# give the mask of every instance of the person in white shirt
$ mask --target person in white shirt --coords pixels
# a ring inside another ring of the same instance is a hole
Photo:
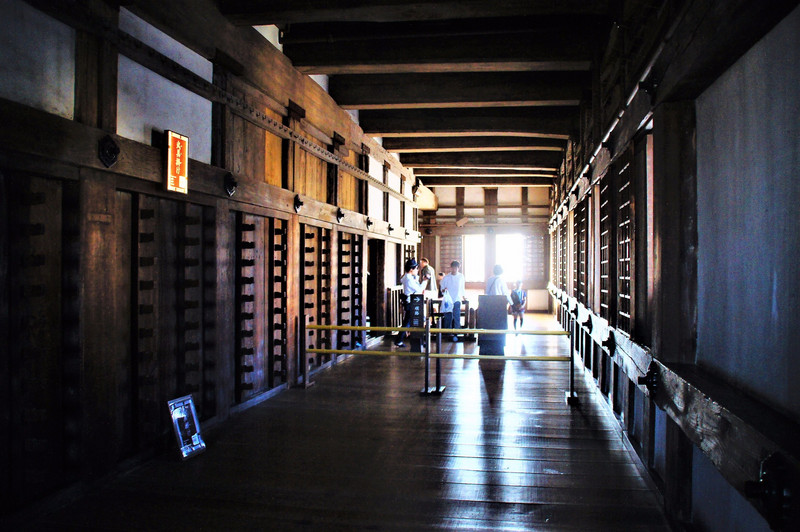
[[[498,264],[494,266],[493,271],[494,275],[487,280],[486,285],[485,294],[490,295],[505,295],[508,301],[508,304],[512,304],[512,302],[507,284],[502,276],[503,272],[503,267]]]
[[[403,304],[404,315],[402,327],[409,327],[411,316],[411,311],[409,306],[410,302],[410,296],[413,294],[420,294],[424,293],[424,285],[420,282],[418,274],[418,264],[415,258],[411,258],[406,261],[404,267],[405,272],[400,281],[403,286],[403,293],[405,297]],[[395,340],[395,346],[402,347],[405,345],[403,341],[407,333],[403,330]]]
[[[439,287],[443,294],[447,292],[452,300],[453,304],[452,312],[443,316],[443,328],[449,328],[456,329],[460,328],[460,318],[461,304],[462,300],[465,296],[465,283],[464,276],[459,272],[460,264],[458,261],[452,261],[450,265],[450,273],[444,276],[440,283]],[[450,338],[454,342],[458,340],[455,334]]]
[[[419,261],[419,272],[420,278],[425,290],[435,292],[438,290],[435,270],[429,263],[428,258],[422,257]]]

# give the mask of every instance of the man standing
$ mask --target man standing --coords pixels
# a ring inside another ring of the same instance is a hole
[[[420,281],[426,291],[437,291],[436,273],[433,267],[429,263],[428,258],[422,257],[419,262],[419,267]]]
[[[401,278],[400,281],[403,286],[403,293],[404,297],[403,306],[404,314],[402,327],[406,328],[410,326],[411,314],[410,296],[414,294],[419,294],[423,293],[423,284],[419,283],[418,270],[418,262],[413,258],[406,260],[404,267],[404,274]],[[396,346],[401,347],[405,345],[403,341],[407,333],[406,331],[401,331],[394,342]]]
[[[443,294],[448,293],[453,302],[453,306],[452,313],[444,315],[443,328],[449,328],[456,329],[460,328],[460,318],[461,302],[465,295],[465,280],[463,275],[459,273],[460,263],[454,260],[450,265],[450,273],[443,278],[440,284],[440,288]],[[457,341],[457,336],[454,334],[451,339],[453,342]]]

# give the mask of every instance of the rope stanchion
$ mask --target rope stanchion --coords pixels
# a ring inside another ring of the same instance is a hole
[[[430,358],[430,344],[428,341],[425,346],[425,354],[424,365],[424,384],[423,388],[420,392],[421,395],[430,395],[433,393],[433,389],[429,387]],[[429,334],[430,329],[428,320],[426,323],[426,328]]]
[[[424,357],[424,387],[421,391],[420,395],[441,395],[446,387],[441,384],[441,359],[448,359],[555,362],[569,362],[569,391],[565,392],[567,405],[574,406],[580,404],[575,389],[575,351],[573,343],[573,320],[569,318],[567,331],[510,331],[506,329],[451,329],[432,327],[430,320],[426,320],[426,327],[389,327],[318,325],[301,323],[303,335],[306,329],[313,330],[364,330],[394,332],[404,331],[424,333],[424,349],[417,351],[391,351],[324,349],[305,348],[302,344],[301,359],[305,359],[308,353],[327,354],[341,354],[379,356]],[[460,353],[431,353],[431,337],[432,333],[436,333],[437,343],[437,351],[441,351],[441,334],[474,334],[495,335],[504,334],[550,336],[568,336],[569,356],[525,355],[475,355]],[[430,387],[430,358],[436,359],[436,386]],[[307,378],[304,372],[303,379],[306,384]]]
[[[308,369],[308,356],[309,350],[306,345],[306,330],[309,325],[306,321],[308,319],[303,315],[299,322],[298,340],[300,347],[300,359],[303,365],[301,373],[303,380],[303,387],[307,389],[315,384],[310,381]]]
[[[568,336],[569,342],[569,360],[570,364],[569,375],[569,390],[566,394],[566,403],[571,406],[576,406],[580,403],[574,387],[575,385],[574,381],[575,373],[575,350],[573,344],[573,338],[571,334]],[[572,319],[570,325],[570,332],[572,332]]]
[[[305,350],[309,353],[322,354],[339,354],[358,355],[381,356],[415,357],[418,358],[424,355],[424,352],[404,351],[387,351],[365,350],[354,350],[332,349],[325,349],[309,348]]]
[[[571,361],[569,356],[553,356],[521,355],[476,355],[452,353],[431,353],[429,358],[440,359],[457,359],[480,360],[504,360],[527,361],[567,362]]]

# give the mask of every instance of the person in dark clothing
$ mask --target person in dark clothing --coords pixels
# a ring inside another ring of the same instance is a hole
[[[522,289],[522,281],[517,281],[510,295],[511,301],[511,313],[513,317],[514,325],[514,329],[517,329],[517,321],[519,318],[519,326],[522,327],[525,309],[526,309],[527,299],[527,295],[526,291]]]

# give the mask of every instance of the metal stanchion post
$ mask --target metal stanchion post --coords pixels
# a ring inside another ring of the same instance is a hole
[[[441,385],[441,358],[436,358],[436,384],[434,394],[440,395],[444,392],[446,387]],[[437,352],[441,354],[441,333],[437,333]],[[441,318],[440,316],[438,325],[441,329]]]
[[[431,395],[435,389],[429,387],[429,372],[430,350],[430,321],[431,317],[429,315],[426,321],[426,325],[425,338],[426,338],[424,354],[425,353],[424,371],[425,373],[424,387],[419,394],[423,395]]]
[[[578,397],[574,387],[575,359],[575,355],[573,343],[573,323],[577,323],[570,319],[569,322],[568,336],[569,344],[569,358],[570,362],[569,375],[569,390],[566,394],[566,401],[568,405],[575,406],[579,404]]]
[[[300,349],[300,360],[303,366],[302,368],[303,386],[306,389],[312,386],[314,383],[310,381],[308,370],[308,356],[306,344],[306,328],[307,324],[306,321],[307,317],[304,315],[299,318],[300,327],[299,328],[298,340]]]

